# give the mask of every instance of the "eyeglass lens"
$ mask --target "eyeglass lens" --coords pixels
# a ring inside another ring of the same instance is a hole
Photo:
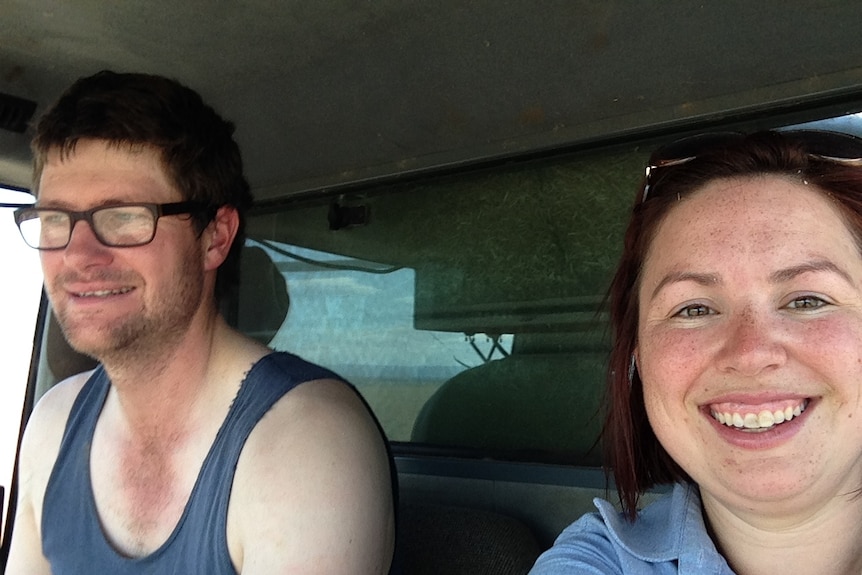
[[[97,238],[105,245],[116,247],[142,245],[152,240],[155,232],[156,216],[150,207],[132,205],[107,207],[80,213],[72,213],[60,210],[33,208],[25,210],[16,218],[23,237],[29,246],[39,249],[57,249],[65,247],[70,240],[73,227],[78,220],[84,220],[88,222]]]

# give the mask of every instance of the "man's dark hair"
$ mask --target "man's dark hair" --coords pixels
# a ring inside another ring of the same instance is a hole
[[[213,209],[197,216],[196,222],[201,230],[207,225],[216,207],[232,205],[239,213],[239,230],[226,260],[218,271],[215,293],[217,301],[237,284],[239,271],[239,255],[243,245],[246,213],[252,202],[249,186],[244,176],[240,150],[233,138],[234,125],[220,117],[195,91],[174,80],[154,75],[103,71],[76,81],[38,121],[31,145],[34,156],[34,193],[38,194],[39,181],[49,153],[55,151],[65,158],[72,152],[80,139],[99,139],[121,147],[125,145],[150,147],[159,153],[168,174],[185,200],[201,202]]]

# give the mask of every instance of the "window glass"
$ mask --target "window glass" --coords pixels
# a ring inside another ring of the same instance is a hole
[[[409,441],[415,420],[424,403],[445,382],[464,370],[509,355],[513,336],[506,334],[466,334],[457,332],[416,329],[413,323],[415,271],[411,268],[387,266],[352,258],[270,242],[260,243],[287,281],[290,306],[285,320],[268,344],[277,349],[287,350],[332,369],[356,385],[374,407],[390,438]]]
[[[42,276],[37,252],[25,245],[16,227],[9,207],[0,207],[0,269],[5,270],[0,285],[0,316],[5,320],[0,323],[0,360],[3,366],[3,384],[0,388],[0,485],[4,486],[3,507],[4,516],[0,518],[0,532],[6,524],[4,515],[9,508],[10,487],[12,482],[14,465],[32,354],[35,329],[41,293]],[[32,197],[19,191],[6,189],[0,186],[0,203],[32,203]]]
[[[333,369],[357,385],[379,417],[391,439],[421,445],[476,451],[486,456],[599,463],[596,442],[602,419],[599,410],[608,348],[601,304],[619,251],[623,226],[643,168],[644,154],[632,148],[372,190],[327,201],[320,200],[257,208],[248,224],[249,245],[262,248],[275,263],[289,298],[289,312],[265,337],[276,348],[291,351]]]

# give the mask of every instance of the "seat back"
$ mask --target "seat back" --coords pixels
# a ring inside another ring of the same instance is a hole
[[[221,301],[221,311],[228,323],[240,331],[265,345],[269,343],[286,318],[290,303],[286,279],[264,249],[253,245],[247,245],[243,248],[240,263],[240,280],[237,290]]]
[[[445,446],[470,446],[493,452],[500,450],[543,450],[553,445],[554,451],[563,451],[572,456],[572,462],[584,465],[601,465],[601,454],[597,444],[603,422],[601,403],[604,387],[607,355],[605,351],[567,352],[561,353],[517,353],[464,371],[444,383],[426,403],[415,421],[412,436],[412,441]]]
[[[414,503],[401,506],[399,541],[399,551],[405,575],[524,575],[529,571],[541,551],[538,541],[526,525],[513,517],[487,510],[430,503]]]

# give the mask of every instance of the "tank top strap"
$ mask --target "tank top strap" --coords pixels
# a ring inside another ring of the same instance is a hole
[[[301,383],[323,378],[342,379],[331,371],[307,362],[296,356],[282,352],[274,352],[259,360],[247,374],[204,463],[186,509],[184,532],[193,537],[192,545],[200,546],[200,541],[207,541],[211,546],[227,553],[227,514],[236,465],[248,436],[260,420],[280,398]]]
[[[95,509],[90,480],[89,456],[91,443],[98,418],[110,388],[110,382],[103,368],[99,365],[84,385],[73,403],[65,426],[60,448],[45,490],[41,520],[43,552],[52,564],[52,573],[59,575],[88,572],[94,555],[115,553],[105,540]]]

